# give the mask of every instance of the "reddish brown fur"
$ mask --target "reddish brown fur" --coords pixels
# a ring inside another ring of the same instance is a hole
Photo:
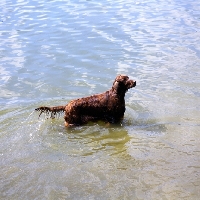
[[[46,113],[51,113],[51,118],[57,113],[62,112],[66,112],[64,117],[65,121],[65,126],[69,126],[85,124],[89,121],[103,120],[103,121],[111,123],[117,123],[123,118],[125,110],[125,99],[124,99],[126,91],[131,88],[136,86],[136,81],[130,80],[128,76],[122,75],[116,76],[116,78],[111,89],[103,93],[90,96],[70,101],[66,106],[48,107],[40,107],[34,110],[40,111],[40,116],[43,112]]]

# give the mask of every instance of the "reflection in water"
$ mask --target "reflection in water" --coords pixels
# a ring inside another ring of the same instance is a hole
[[[110,127],[104,127],[106,126],[100,123],[95,125],[91,123],[91,126],[87,126],[79,128],[77,128],[72,131],[70,131],[69,138],[70,141],[76,140],[76,139],[80,140],[79,142],[84,144],[81,155],[85,156],[95,154],[99,152],[100,151],[105,151],[108,155],[112,155],[121,154],[121,153],[126,154],[126,144],[130,139],[130,138],[126,130],[122,127],[118,126],[110,125]]]

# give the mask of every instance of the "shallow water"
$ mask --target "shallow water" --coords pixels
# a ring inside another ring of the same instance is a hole
[[[181,199],[198,199],[200,195],[200,71],[200,1],[169,0],[131,1],[47,1],[42,0],[36,1],[25,0],[9,1],[1,0],[0,5],[0,119],[0,178],[1,182],[0,191],[0,199]],[[35,108],[42,105],[64,105],[72,99],[102,92],[110,88],[116,75],[121,73],[126,74],[137,81],[137,86],[129,91],[126,96],[126,112],[122,124],[107,127],[103,122],[93,123],[67,130],[63,125],[64,121],[62,117],[53,120],[42,117],[38,119],[38,113],[33,112]]]

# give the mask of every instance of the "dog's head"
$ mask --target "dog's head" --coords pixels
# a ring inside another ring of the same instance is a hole
[[[115,91],[120,94],[120,93],[124,94],[123,93],[125,94],[128,90],[129,89],[136,86],[136,81],[132,80],[130,80],[128,76],[124,75],[118,75],[115,80],[112,87],[114,90]]]

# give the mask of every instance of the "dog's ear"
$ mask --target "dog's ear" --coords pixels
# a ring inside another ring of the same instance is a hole
[[[124,81],[123,75],[118,75],[115,80],[115,81],[122,82]]]
[[[118,93],[123,92],[121,91],[126,91],[126,89],[123,76],[119,75],[120,76],[117,76],[113,84],[113,87],[112,88]]]
[[[117,91],[119,87],[119,83],[116,79],[113,84],[113,88]]]
[[[113,84],[113,87],[112,87],[116,92],[120,94],[122,93],[122,94],[126,92],[130,87],[131,89],[131,85],[129,85],[129,81],[128,83],[129,77],[125,75],[118,75],[115,80]]]
[[[122,75],[118,75],[115,79],[114,84],[113,82],[113,87],[117,92],[119,89],[120,85],[122,85],[124,81],[124,76]]]

